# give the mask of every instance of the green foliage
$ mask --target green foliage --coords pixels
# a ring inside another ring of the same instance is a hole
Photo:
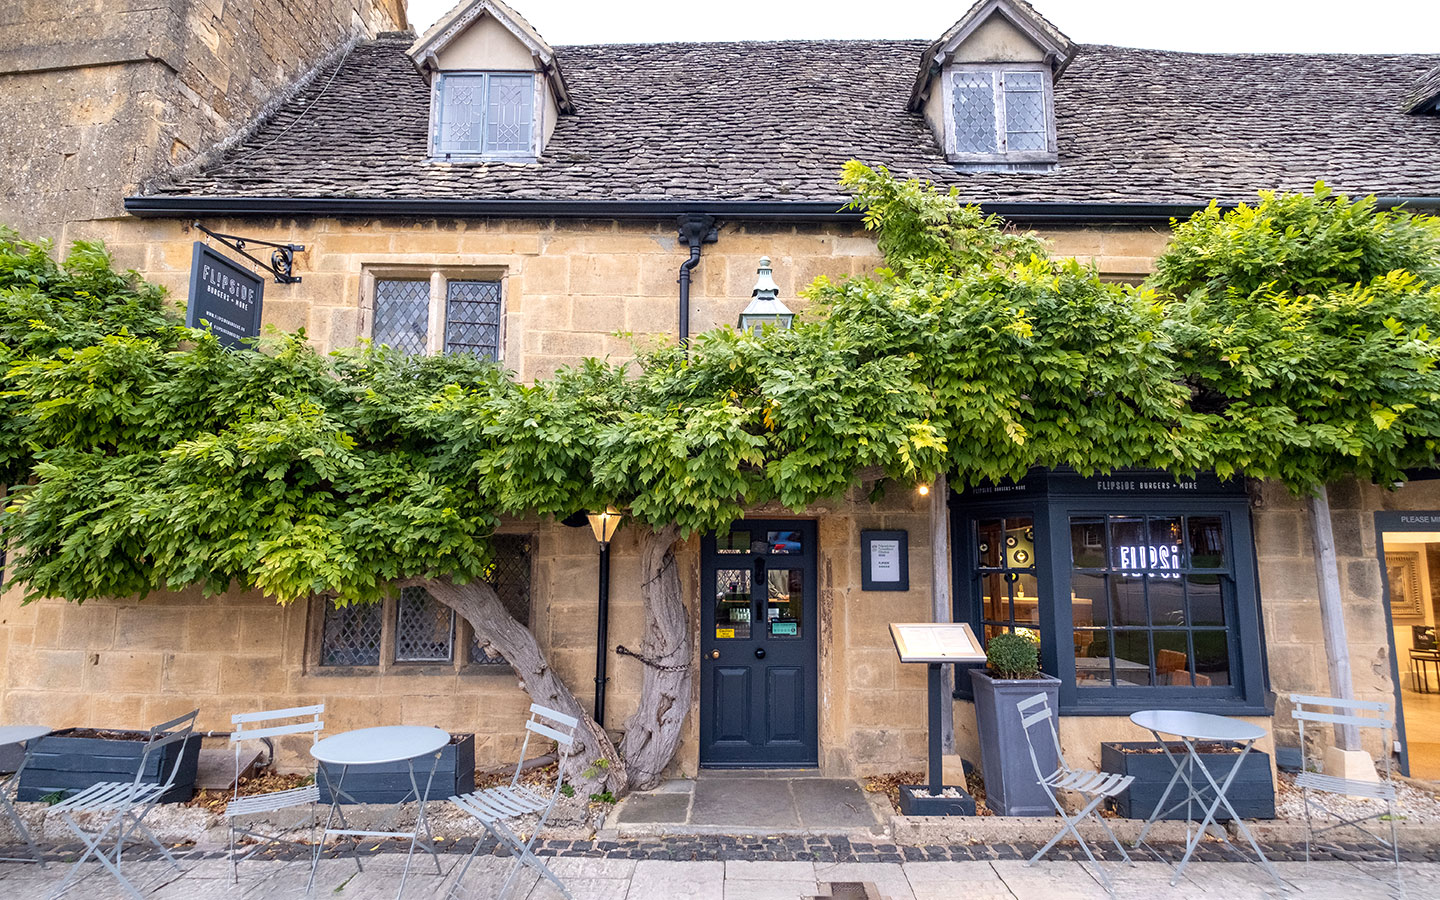
[[[45,246],[0,239],[1,464],[16,487],[0,525],[18,551],[12,574],[37,595],[85,599],[201,584],[207,592],[256,588],[285,603],[321,592],[344,602],[374,602],[404,578],[478,579],[490,564],[489,538],[503,515],[558,516],[614,504],[643,526],[678,524],[685,533],[724,528],[755,506],[772,502],[797,511],[875,480],[910,485],[947,471],[956,485],[1021,476],[1033,466],[1069,466],[1086,473],[1134,465],[1279,477],[1298,489],[1353,471],[1390,480],[1408,466],[1434,464],[1440,427],[1435,222],[1329,196],[1264,196],[1255,208],[1204,211],[1182,225],[1147,288],[1104,283],[1093,268],[1047,257],[1042,243],[932,187],[851,162],[842,177],[886,254],[887,266],[868,277],[818,281],[806,293],[814,303],[792,330],[751,334],[724,327],[695,337],[687,354],[672,346],[648,350],[630,367],[591,359],[527,386],[493,364],[460,355],[415,358],[370,345],[322,357],[299,335],[272,334],[237,352],[171,321],[159,289],[113,272],[99,247],[80,245],[62,267],[49,260]]]
[[[1299,493],[1351,474],[1385,483],[1402,479],[1405,469],[1435,466],[1440,437],[1440,287],[1440,219],[1375,209],[1373,197],[1353,202],[1318,185],[1313,195],[1262,194],[1258,204],[1223,212],[1214,205],[1177,226],[1175,239],[1159,260],[1152,284],[1165,299],[1165,333],[1176,349],[1181,378],[1191,388],[1195,413],[1175,436],[1182,453],[1219,472],[1280,479]]]
[[[996,634],[988,640],[986,645],[987,661],[987,669],[996,679],[1031,679],[1039,674],[1038,644],[1029,637],[1011,632]]]
[[[165,307],[163,289],[142,281],[135,273],[116,274],[101,244],[77,241],[62,265],[51,258],[48,242],[25,242],[0,226],[0,485],[26,481],[33,461],[26,428],[37,403],[32,398],[15,396],[7,373],[12,364],[31,358],[43,358],[90,348],[111,337],[129,338],[147,347],[172,348],[183,333]]]
[[[619,799],[609,790],[598,793],[593,793],[589,795],[589,800],[593,803],[615,804]]]

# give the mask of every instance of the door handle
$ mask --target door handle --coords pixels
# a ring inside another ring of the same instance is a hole
[[[766,655],[766,650],[763,647],[755,649],[754,654],[757,659],[764,659]]]
[[[712,659],[719,659],[720,655],[720,650],[713,650],[710,655]]]

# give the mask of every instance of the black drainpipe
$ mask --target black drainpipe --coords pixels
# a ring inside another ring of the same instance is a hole
[[[687,214],[679,216],[679,240],[689,246],[689,257],[679,268],[679,338],[682,348],[688,348],[689,329],[689,294],[692,270],[700,262],[702,244],[717,242],[718,234],[713,217],[705,214]]]

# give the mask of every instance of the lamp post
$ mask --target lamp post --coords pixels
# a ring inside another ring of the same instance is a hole
[[[587,514],[587,517],[599,546],[597,652],[595,682],[594,717],[598,725],[604,726],[605,691],[608,654],[608,617],[610,542],[621,521],[621,514],[608,506],[604,512]]]
[[[757,281],[752,293],[752,300],[739,317],[739,328],[743,331],[752,331],[758,335],[766,325],[773,325],[780,329],[789,329],[793,322],[794,314],[778,298],[779,289],[773,278],[770,258],[761,258]]]

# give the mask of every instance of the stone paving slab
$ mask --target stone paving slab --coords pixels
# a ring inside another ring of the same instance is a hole
[[[875,828],[883,824],[861,786],[853,780],[781,772],[758,774],[752,770],[714,771],[698,779],[669,781],[655,791],[631,794],[621,802],[610,818],[615,829],[631,833],[656,825],[642,833],[673,832],[716,833],[743,829],[782,832],[818,832],[841,833],[859,829]]]
[[[831,884],[866,885],[865,896],[886,900],[1040,900],[1106,897],[1089,864],[1060,860],[1029,867],[1019,860],[866,863],[753,860],[699,861],[631,860],[614,857],[570,857],[551,860],[576,900],[803,900],[830,896]],[[1277,886],[1258,866],[1198,861],[1186,869],[1178,886],[1169,886],[1172,871],[1168,863],[1106,864],[1116,887],[1116,898],[1139,900],[1244,900],[1284,896],[1320,900],[1363,900],[1388,896],[1393,869],[1335,861],[1277,864],[1285,883]],[[161,873],[164,861],[144,860],[126,864],[155,899],[303,898],[310,865],[302,860],[255,860],[241,868],[240,882],[232,885],[227,861],[211,852],[193,852],[183,859],[181,873]],[[365,873],[357,872],[351,859],[324,859],[313,897],[353,900],[389,900],[398,889],[403,853],[381,852],[366,857]],[[64,874],[64,867],[0,863],[0,898],[23,900],[46,897]],[[463,896],[477,900],[500,900],[498,892],[512,860],[480,855],[465,877]],[[413,900],[444,897],[459,869],[460,854],[442,854],[443,876],[420,867],[412,871],[404,896]],[[1440,862],[1410,862],[1402,867],[1413,898],[1429,897],[1440,873]],[[85,900],[109,900],[125,896],[109,877],[91,873],[64,895]],[[506,900],[551,900],[562,895],[528,869]]]

